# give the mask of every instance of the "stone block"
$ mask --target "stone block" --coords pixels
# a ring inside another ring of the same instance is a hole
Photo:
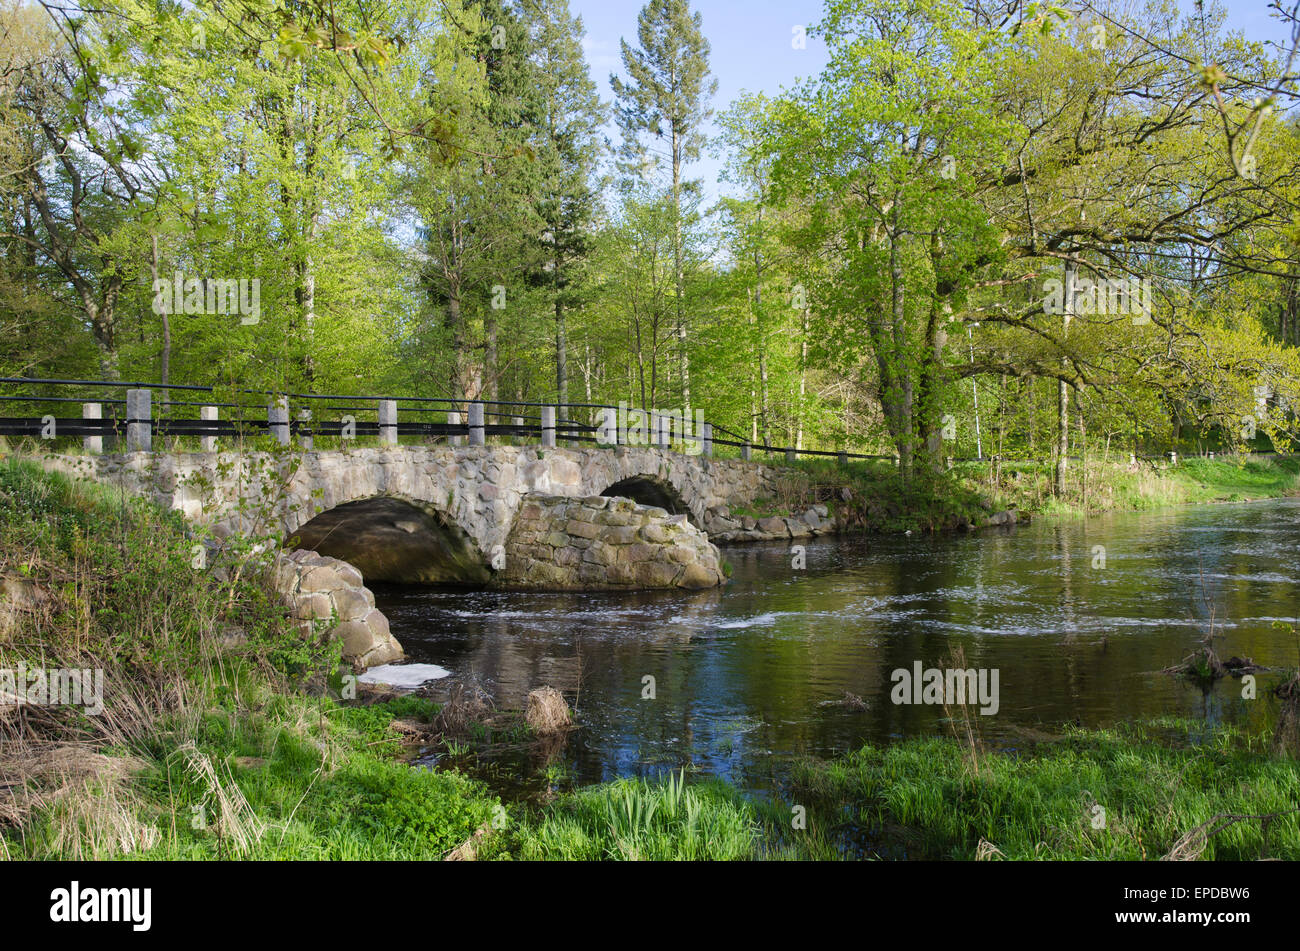
[[[362,589],[358,587],[345,587],[334,591],[330,597],[340,620],[350,620],[365,617],[373,608],[362,593]]]
[[[633,572],[636,583],[644,587],[653,588],[667,587],[672,585],[680,569],[674,566],[653,562],[642,562],[634,566]]]
[[[298,596],[294,602],[294,618],[311,620],[318,619],[329,619],[333,614],[333,608],[330,596],[324,593],[314,593]]]
[[[565,530],[569,535],[589,539],[594,539],[600,534],[601,528],[594,523],[575,520],[571,520],[565,525]]]
[[[310,593],[321,592],[328,593],[344,586],[343,580],[333,568],[323,565],[312,565],[305,568],[302,573],[299,590],[303,593]]]
[[[649,522],[640,529],[640,535],[645,541],[660,544],[667,542],[669,539],[669,534],[662,524],[655,522]]]
[[[690,589],[700,589],[713,587],[719,584],[722,580],[719,573],[699,563],[688,564],[677,583],[679,587]]]

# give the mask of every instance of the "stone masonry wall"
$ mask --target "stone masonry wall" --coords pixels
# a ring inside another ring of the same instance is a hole
[[[394,662],[404,657],[403,649],[391,633],[386,616],[376,608],[372,592],[364,586],[360,572],[347,562],[304,549],[280,554],[276,563],[275,584],[297,622],[304,637],[312,635],[316,621],[337,617],[337,623],[324,634],[328,638],[342,640],[344,658],[362,667],[367,667]]]
[[[517,516],[505,548],[505,565],[493,584],[498,587],[567,590],[662,588],[703,589],[725,583],[718,549],[682,515],[670,515],[662,508],[641,506],[629,500],[596,496],[577,498],[559,496],[536,496],[528,498]]]
[[[737,530],[727,510],[776,495],[776,471],[758,463],[705,458],[638,447],[587,449],[543,449],[534,446],[512,447],[401,446],[305,452],[282,460],[265,453],[144,453],[92,456],[46,456],[44,464],[69,474],[124,486],[130,493],[146,496],[197,521],[212,524],[218,536],[248,529],[238,500],[257,501],[264,485],[284,486],[284,495],[273,502],[279,528],[288,536],[320,512],[346,502],[384,496],[430,504],[447,513],[471,536],[486,558],[505,541],[524,497],[535,494],[580,497],[599,495],[616,482],[643,477],[670,488],[689,512],[691,523],[711,533]]]
[[[714,540],[728,542],[789,539],[831,534],[837,531],[837,523],[826,505],[816,504],[800,515],[784,516],[730,518],[726,514],[716,523],[719,530],[709,534]]]

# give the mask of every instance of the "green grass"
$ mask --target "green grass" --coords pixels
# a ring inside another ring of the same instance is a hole
[[[497,843],[495,856],[539,860],[728,860],[751,858],[756,854],[760,826],[755,809],[728,786],[716,781],[687,785],[684,773],[657,780],[625,779],[568,794],[536,816],[528,817],[520,828]]]
[[[1217,458],[1213,460],[1202,458],[1187,459],[1174,469],[1171,477],[1185,490],[1187,502],[1228,501],[1250,500],[1291,494],[1300,489],[1300,457],[1264,457],[1244,460]]]
[[[997,753],[980,756],[975,770],[967,748],[950,739],[913,739],[882,748],[869,746],[832,763],[807,762],[797,771],[796,792],[821,805],[823,815],[844,816],[875,840],[882,852],[920,858],[975,859],[984,841],[998,850],[987,855],[1012,859],[1067,859],[1148,860],[1163,857],[1184,835],[1218,816],[1281,814],[1269,824],[1267,839],[1260,820],[1236,821],[1208,839],[1201,857],[1208,859],[1300,859],[1300,771],[1295,760],[1270,754],[1256,742],[1222,729],[1198,746],[1169,745],[1144,728],[1107,731],[1069,730],[1065,738],[1022,755]]]

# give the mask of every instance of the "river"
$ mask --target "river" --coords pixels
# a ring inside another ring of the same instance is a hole
[[[790,543],[722,548],[735,570],[728,586],[704,593],[569,594],[506,593],[409,586],[376,586],[377,601],[412,660],[437,664],[483,685],[503,708],[519,707],[529,689],[547,683],[564,691],[580,723],[561,755],[568,782],[583,784],[692,764],[754,793],[772,789],[798,755],[828,756],[870,742],[947,731],[942,706],[892,703],[892,670],[949,666],[950,647],[963,648],[967,667],[998,671],[998,711],[978,719],[983,738],[997,748],[1014,748],[1028,737],[1067,722],[1091,727],[1169,714],[1263,730],[1277,708],[1267,689],[1276,679],[1261,675],[1258,700],[1243,699],[1240,681],[1229,676],[1208,692],[1159,672],[1189,654],[1212,623],[1220,657],[1239,655],[1265,665],[1296,665],[1300,648],[1290,626],[1300,611],[1300,499],[1198,506],[1080,520],[1039,520],[1030,525],[961,535],[860,536],[809,540],[799,568]],[[499,771],[525,785],[538,763],[518,756],[502,759]],[[866,705],[843,704],[846,690]]]

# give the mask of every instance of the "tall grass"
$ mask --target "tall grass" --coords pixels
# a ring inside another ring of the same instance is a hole
[[[684,773],[656,781],[625,779],[569,795],[519,832],[513,846],[523,859],[594,860],[728,860],[754,857],[759,827],[754,810],[730,788],[715,782],[688,786]]]
[[[1012,859],[1158,859],[1166,856],[1217,859],[1300,858],[1300,768],[1293,759],[1271,756],[1259,742],[1222,730],[1200,747],[1172,747],[1137,728],[1109,731],[1070,730],[1063,740],[1034,749],[1031,755],[989,754],[973,771],[965,745],[948,739],[913,739],[883,748],[867,747],[831,763],[805,762],[796,773],[796,788],[832,812],[854,802],[854,822],[878,837],[882,846],[905,839],[917,857],[968,859],[1001,856]],[[1196,830],[1220,829],[1198,840]]]

